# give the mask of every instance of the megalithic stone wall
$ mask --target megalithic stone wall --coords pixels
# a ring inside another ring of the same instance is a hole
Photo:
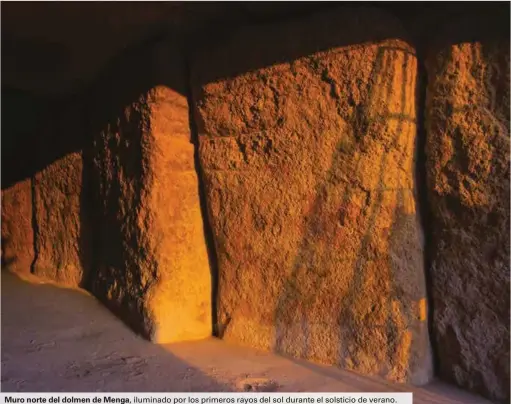
[[[129,76],[121,74],[109,78],[91,100],[97,100],[94,119],[101,119],[95,124],[93,155],[93,180],[98,193],[96,200],[96,212],[98,224],[95,244],[97,249],[97,271],[92,287],[94,293],[134,328],[154,342],[163,343],[209,337],[212,331],[211,279],[200,205],[198,181],[194,163],[194,150],[189,127],[189,112],[186,96],[167,85],[167,76],[175,76],[180,84],[185,81],[181,55],[165,45],[146,48],[143,54],[136,54],[135,63],[129,64]],[[138,90],[129,95],[132,88]],[[122,64],[120,71],[127,66]]]
[[[40,127],[35,146],[38,150],[38,159],[45,162],[33,176],[34,225],[36,258],[33,267],[33,274],[65,285],[84,287],[88,284],[91,267],[91,253],[90,240],[92,236],[90,231],[89,200],[87,193],[90,185],[84,177],[84,158],[83,149],[85,145],[87,114],[82,101],[64,99],[50,104],[44,124]]]
[[[433,329],[436,342],[439,376],[503,403],[509,403],[510,347],[509,324],[510,315],[509,282],[510,243],[509,236],[510,185],[509,167],[510,162],[509,17],[504,15],[505,23],[498,25],[498,17],[463,17],[456,21],[450,21],[437,46],[431,47],[426,61],[429,84],[427,90],[426,120],[427,126],[427,167],[429,200],[433,216],[431,291],[434,306]],[[475,40],[471,41],[465,39],[469,34]]]
[[[414,155],[417,129],[416,92],[417,58],[398,22],[381,11],[368,8],[344,9],[288,22],[244,28],[218,46],[205,49],[196,55],[192,68],[192,83],[200,146],[199,151],[209,215],[217,253],[219,274],[218,297],[219,332],[225,339],[302,358],[334,364],[368,374],[382,375],[392,380],[421,384],[430,380],[432,371],[427,321],[427,303],[423,259],[423,244],[415,200]]]
[[[34,259],[34,237],[32,221],[32,200],[31,179],[26,179],[18,182],[3,190],[1,194],[2,202],[1,206],[2,210],[1,215],[2,269],[7,269],[15,273],[24,274],[30,273],[32,264]]]
[[[83,265],[82,259],[84,255],[91,252],[84,249],[83,238],[88,236],[83,234],[82,223],[87,221],[82,204],[81,196],[82,188],[82,152],[73,152],[59,159],[35,174],[34,183],[34,203],[36,227],[35,246],[37,254],[33,269],[35,275],[69,286],[82,286],[86,284],[89,268]]]
[[[16,97],[8,96],[6,130],[8,151],[5,157],[10,165],[15,167],[2,178],[8,183],[18,182],[2,191],[2,233],[5,268],[18,273],[31,273],[47,280],[70,286],[84,286],[89,270],[90,249],[88,248],[90,219],[87,214],[83,192],[86,185],[82,181],[82,152],[85,129],[85,112],[82,105],[73,98],[50,99],[36,98],[26,94],[20,94]],[[31,144],[31,150],[27,151],[26,144]],[[27,117],[20,117],[25,110]]]

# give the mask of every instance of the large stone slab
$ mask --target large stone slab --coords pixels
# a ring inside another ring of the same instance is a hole
[[[32,218],[32,188],[30,179],[26,179],[18,182],[5,189],[2,189],[2,202],[1,206],[2,210],[1,215],[2,269],[7,269],[16,273],[30,273],[32,263],[34,259],[34,238]]]
[[[509,402],[509,330],[510,308],[509,291],[510,229],[509,146],[509,37],[499,40],[491,36],[497,20],[489,18],[484,25],[480,18],[449,23],[449,32],[457,34],[457,41],[446,35],[444,41],[430,50],[427,62],[429,83],[427,91],[427,166],[429,199],[433,215],[432,278],[433,320],[440,377],[502,402]],[[478,38],[482,31],[485,35],[482,39],[468,42],[465,37]],[[508,32],[509,22],[505,16]]]
[[[415,101],[417,62],[414,49],[401,39],[405,37],[398,23],[386,14],[369,8],[343,9],[286,23],[245,28],[214,48],[205,49],[194,59],[192,82],[200,144],[200,159],[219,268],[218,305],[219,333],[227,340],[317,361],[332,363],[368,374],[378,374],[397,381],[424,383],[430,379],[431,369],[421,227],[417,217],[414,184],[414,147],[416,135],[416,105]]]
[[[91,235],[83,233],[83,227],[88,228],[86,211],[82,205],[82,152],[73,152],[53,162],[34,175],[34,202],[36,229],[35,236],[35,246],[37,254],[33,270],[33,274],[70,286],[82,286],[86,284],[89,269],[85,261],[85,255],[91,253],[83,248],[88,245],[83,241]]]
[[[154,342],[164,343],[210,337],[212,328],[211,279],[199,197],[199,188],[194,158],[195,147],[191,140],[188,105],[186,97],[166,84],[168,76],[175,76],[184,81],[181,59],[171,54],[172,49],[164,44],[136,56],[142,65],[139,70],[128,64],[122,64],[118,69],[129,69],[129,76],[110,78],[96,96],[105,103],[103,109],[97,109],[97,115],[103,117],[101,130],[94,134],[93,168],[98,197],[97,260],[98,274],[93,283],[93,292],[135,329]],[[140,91],[130,98],[127,90],[134,82],[138,83]],[[146,79],[152,84],[139,84]],[[156,70],[162,74],[153,77]]]
[[[83,155],[86,116],[83,103],[79,99],[72,97],[49,100],[45,103],[45,112],[39,124],[33,140],[33,146],[37,151],[32,162],[33,169],[32,178],[34,212],[33,217],[35,258],[32,269],[34,275],[51,280],[64,285],[75,287],[85,287],[87,284],[91,261],[89,204],[87,193],[89,183],[84,180]]]

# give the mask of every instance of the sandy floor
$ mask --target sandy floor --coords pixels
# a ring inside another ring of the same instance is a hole
[[[381,380],[362,376],[330,367],[318,365],[231,345],[216,339],[163,346],[153,345],[137,337],[93,298],[84,292],[61,288],[51,284],[43,284],[36,280],[24,281],[3,272],[1,302],[1,358],[2,362],[1,383],[2,391],[112,391],[150,391],[154,392],[177,391],[238,391],[251,387],[268,391],[358,392],[363,391],[413,391],[415,404],[433,403],[462,404],[489,402],[440,383],[434,383],[424,388],[413,388],[401,385],[393,385]]]

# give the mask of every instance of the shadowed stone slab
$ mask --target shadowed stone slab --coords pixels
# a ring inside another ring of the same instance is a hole
[[[434,307],[434,332],[438,354],[438,367],[441,377],[503,403],[509,403],[509,329],[510,309],[509,291],[510,229],[509,146],[509,36],[499,39],[505,31],[501,27],[499,35],[495,36],[496,18],[467,18],[450,22],[442,38],[445,42],[430,50],[427,60],[429,83],[427,91],[427,159],[428,189],[433,218],[432,296]],[[453,40],[451,36],[469,31],[477,40],[471,43]],[[509,32],[507,16],[505,23]]]
[[[81,204],[82,180],[82,156],[81,152],[67,154],[35,174],[34,185],[34,205],[37,228],[35,241],[37,256],[34,266],[34,274],[70,286],[82,286],[86,280],[87,270],[82,264],[81,256],[87,252],[82,249],[81,240],[84,236],[81,232],[81,223],[87,219],[80,216],[84,214]]]
[[[2,239],[2,269],[7,269],[17,273],[30,273],[32,263],[34,259],[34,238],[32,222],[32,203],[31,180],[27,179],[19,182],[6,189],[2,190],[2,221],[1,225]]]

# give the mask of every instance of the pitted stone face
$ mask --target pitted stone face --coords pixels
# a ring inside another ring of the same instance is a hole
[[[98,272],[93,282],[93,292],[135,329],[154,342],[161,343],[207,338],[212,334],[211,276],[205,240],[197,174],[195,166],[195,148],[191,138],[188,103],[185,95],[163,84],[150,86],[124,103],[116,99],[115,91],[131,84],[112,77],[103,91],[110,91],[111,114],[105,117],[101,105],[94,108],[98,116],[102,116],[104,125],[94,134],[93,175],[95,188],[99,191],[97,209],[100,216],[98,232]],[[146,72],[160,71],[164,82],[167,75],[177,75],[180,81],[185,80],[181,66],[182,60],[173,57],[170,64],[159,64],[166,61],[161,44],[147,51]],[[164,51],[171,51],[163,46]]]
[[[509,228],[510,191],[509,184],[509,129],[509,39],[456,44],[432,50],[427,60],[429,83],[427,91],[428,102],[426,107],[428,192],[433,216],[433,252],[431,272],[432,286],[431,295],[434,305],[433,329],[438,351],[438,366],[441,377],[502,402],[509,402],[509,261],[510,257]]]
[[[86,286],[136,330],[153,341],[162,343],[210,337],[213,327],[227,340],[419,385],[432,379],[428,319],[435,339],[439,376],[498,401],[509,403],[509,39],[496,31],[509,32],[509,5],[497,16],[480,4],[471,15],[467,6],[399,6],[330,8],[321,14],[306,13],[317,6],[184,4],[48,3],[28,8],[10,3],[2,7],[2,84],[46,94],[80,92],[75,98],[14,100],[7,97],[9,125],[2,125],[4,154],[8,159],[2,192],[2,266],[19,273],[33,272],[37,276],[73,286]],[[246,391],[277,389],[279,383],[268,379],[242,379],[236,388]],[[418,68],[425,62],[428,87],[417,93]],[[422,216],[425,232],[418,221],[418,194],[429,213]],[[211,231],[215,250],[208,258],[205,234]],[[416,166],[422,181],[419,194],[415,176]],[[425,271],[429,271],[430,288],[426,295]],[[218,262],[210,267],[209,258],[216,256]],[[426,126],[424,139],[417,134]]]
[[[224,44],[199,54],[193,65],[193,87],[200,138],[199,152],[219,267],[219,319],[226,339],[307,359],[336,364],[368,374],[380,374],[390,379],[421,384],[431,380],[431,362],[426,314],[426,294],[423,261],[423,241],[415,205],[414,163],[416,128],[416,90],[417,58],[414,49],[405,41],[399,23],[385,14],[368,8],[363,14],[353,10],[317,15],[279,25],[247,28]]]
[[[31,180],[27,179],[18,182],[10,187],[2,190],[1,196],[2,198],[1,227],[2,269],[7,269],[17,273],[30,273],[35,256],[34,249],[34,233],[32,219],[33,219],[32,188]]]
[[[34,218],[36,225],[35,241],[36,255],[32,270],[34,274],[43,278],[50,279],[69,286],[82,286],[86,285],[89,267],[83,263],[84,256],[92,253],[85,249],[85,243],[80,242],[91,235],[83,233],[88,228],[88,224],[82,225],[88,218],[82,206],[82,168],[82,154],[78,152],[63,157],[36,174],[33,184]]]

